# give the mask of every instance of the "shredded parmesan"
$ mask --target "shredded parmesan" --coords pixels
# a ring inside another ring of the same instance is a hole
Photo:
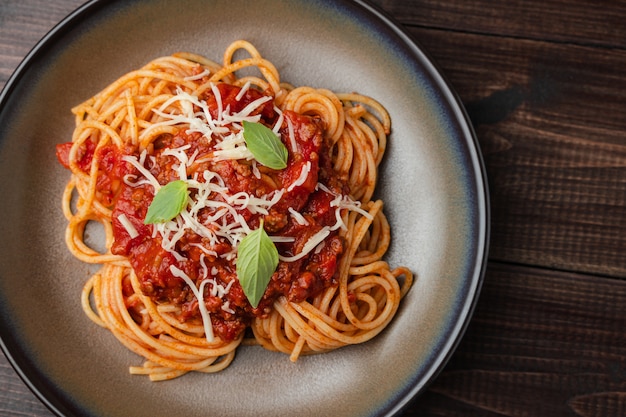
[[[136,229],[130,221],[125,214],[121,213],[117,218],[121,225],[122,225],[129,235],[131,239],[133,239],[140,235],[139,234]]]
[[[211,73],[212,72],[208,69],[207,69],[202,72],[198,74],[190,76],[184,77],[184,80],[192,81],[199,80],[206,76],[209,76]]]
[[[217,161],[222,160],[234,160],[241,159],[250,160],[255,159],[253,155],[248,149],[245,142],[242,131],[238,132],[240,133],[230,135],[226,137],[214,147],[217,149],[213,154],[213,159]]]
[[[240,101],[244,96],[249,89],[251,85],[251,81],[247,81],[241,89],[235,98],[236,101]]]
[[[239,122],[245,120],[250,120],[250,115],[253,111],[257,109],[266,102],[271,100],[271,96],[264,96],[250,103],[243,109],[239,112],[231,115],[223,119],[232,122]],[[253,122],[260,120],[260,115],[254,116]]]
[[[239,112],[232,113],[229,105],[225,108],[217,85],[210,85],[217,104],[217,118],[213,118],[206,102],[193,95],[180,90],[154,113],[161,119],[144,130],[144,136],[163,126],[187,125],[187,132],[199,132],[212,143],[213,151],[206,155],[198,155],[197,149],[192,152],[190,144],[163,150],[161,155],[176,159],[171,166],[180,180],[185,181],[190,195],[188,203],[175,218],[170,221],[153,225],[153,237],[160,237],[162,248],[172,254],[179,263],[189,261],[175,249],[181,238],[190,231],[202,237],[202,243],[189,243],[202,252],[200,259],[201,273],[199,288],[183,270],[172,265],[169,272],[184,280],[197,299],[206,335],[207,341],[212,342],[214,338],[210,316],[205,304],[203,296],[206,285],[210,296],[222,298],[228,294],[234,280],[225,286],[217,280],[217,267],[207,267],[206,257],[221,258],[230,261],[236,261],[238,244],[252,231],[247,222],[251,215],[268,215],[273,206],[279,202],[285,194],[306,183],[311,172],[312,166],[310,160],[303,164],[298,178],[287,187],[261,196],[243,191],[233,193],[225,186],[226,182],[219,173],[206,169],[200,173],[191,165],[209,161],[236,160],[249,160],[253,177],[260,179],[261,173],[252,154],[247,147],[243,135],[242,121],[259,121],[260,115],[251,115],[272,98],[264,96],[249,103]],[[342,210],[355,211],[371,219],[371,215],[348,196],[335,193],[319,182],[315,187],[333,196],[330,206],[334,211],[336,221],[334,225],[324,227],[308,239],[299,253],[290,256],[278,255],[281,262],[293,262],[322,250],[326,238],[335,230],[346,227],[342,219]],[[138,170],[138,174],[127,174],[123,180],[129,186],[151,185],[156,195],[161,186],[150,170],[150,164],[156,164],[156,158],[147,156],[145,148],[138,157],[126,156],[122,158]],[[272,129],[277,136],[285,121],[287,125],[288,143],[294,153],[298,148],[292,121],[275,107],[278,117]],[[122,214],[117,218],[132,239],[139,234],[127,217]],[[309,221],[298,211],[290,207],[288,211],[293,221],[300,225],[309,225]],[[296,238],[288,236],[269,236],[274,243],[293,243]],[[223,300],[221,308],[224,312],[235,313],[228,300]],[[226,252],[216,250],[217,245],[227,242],[232,248]],[[237,95],[236,100],[241,100],[250,86],[248,82]],[[203,74],[199,74],[192,79],[202,78]]]
[[[295,134],[293,125],[290,119],[286,118],[287,123],[288,127],[288,133],[290,144],[292,151],[292,152],[296,153],[298,149],[297,144],[295,137]]]
[[[298,260],[306,256],[320,244],[329,235],[331,231],[329,227],[325,226],[319,231],[308,239],[303,248],[301,252],[291,257],[286,257],[279,254],[279,259],[285,262],[293,262]]]
[[[256,162],[256,160],[253,160],[252,163],[252,172],[255,178],[260,179],[261,179],[261,174]]]
[[[214,95],[216,101],[217,107],[218,121],[222,121],[223,111],[224,111],[223,106],[221,94],[219,90],[215,84],[211,84],[211,89]]]
[[[157,179],[142,165],[137,161],[137,159],[131,156],[123,156],[122,159],[123,160],[130,163],[139,170],[142,175],[144,175],[145,179],[153,188],[155,194],[161,187],[161,186]]]
[[[275,243],[291,243],[295,241],[295,239],[294,237],[284,236],[270,236],[270,240]]]
[[[341,209],[344,209],[357,212],[372,221],[373,217],[369,212],[361,208],[360,202],[352,200],[349,196],[347,196],[335,193],[321,183],[316,184],[316,190],[321,190],[335,197],[330,203],[330,207],[336,207],[335,213],[336,223],[330,228],[333,231],[341,228],[346,231],[347,228],[341,216]]]
[[[187,178],[187,166],[190,165],[190,159],[187,155],[185,151],[189,149],[192,145],[188,144],[181,147],[173,149],[168,148],[163,151],[162,155],[167,155],[172,156],[179,160],[180,164],[173,166],[176,170],[180,179],[185,181]]]
[[[288,210],[292,217],[298,224],[303,225],[309,225],[309,222],[305,219],[303,215],[291,207],[289,207]]]
[[[279,131],[282,126],[284,119],[284,115],[282,111],[277,107],[275,105],[274,110],[279,116],[272,130],[277,136],[279,135]]]
[[[209,313],[204,302],[203,291],[204,293],[204,287],[208,282],[208,280],[203,281],[198,289],[191,279],[185,272],[173,265],[171,265],[169,269],[173,276],[183,279],[189,287],[198,301],[198,305],[201,315],[206,338],[207,342],[212,343],[215,339]]]
[[[302,167],[302,168],[301,172],[298,178],[288,187],[287,192],[291,192],[295,187],[303,185],[306,181],[311,168],[311,163],[312,162],[308,161]]]

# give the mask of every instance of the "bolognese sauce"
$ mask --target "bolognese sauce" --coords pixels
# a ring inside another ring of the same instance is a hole
[[[158,303],[164,302],[181,307],[177,318],[182,321],[201,321],[198,300],[183,279],[172,274],[171,267],[178,268],[199,286],[200,282],[208,278],[212,280],[205,288],[203,301],[210,315],[214,333],[225,341],[236,339],[249,325],[250,318],[268,315],[274,302],[279,296],[285,296],[291,301],[300,302],[319,294],[323,289],[337,284],[338,259],[344,250],[344,242],[334,230],[309,255],[290,261],[280,261],[258,306],[254,309],[248,301],[237,278],[235,257],[229,256],[233,249],[227,238],[211,241],[188,228],[177,241],[173,251],[164,246],[162,237],[155,233],[153,225],[143,224],[149,206],[155,195],[154,188],[147,182],[124,180],[141,175],[125,156],[141,159],[138,149],[104,146],[97,150],[94,144],[87,140],[78,159],[81,170],[88,170],[95,152],[99,152],[99,170],[106,174],[100,175],[96,189],[112,207],[113,244],[110,253],[127,256],[141,285],[142,292]],[[264,215],[245,208],[237,208],[237,212],[253,230],[262,223],[269,235],[278,238],[276,245],[282,256],[291,257],[299,253],[310,238],[324,228],[336,224],[335,210],[331,205],[336,195],[347,195],[349,191],[345,182],[333,168],[330,159],[329,145],[324,139],[321,121],[286,110],[278,134],[289,151],[286,169],[278,170],[253,165],[249,160],[211,159],[219,142],[200,133],[183,129],[174,134],[164,134],[151,144],[150,158],[143,160],[143,165],[162,186],[179,178],[180,159],[172,155],[171,149],[184,149],[186,156],[195,160],[187,168],[187,175],[203,181],[202,173],[213,172],[231,196],[240,193],[260,198],[284,190],[279,198]],[[244,91],[239,87],[223,83],[216,86],[219,97],[211,90],[202,97],[214,119],[220,117],[220,107],[237,113],[263,96],[254,88]],[[262,124],[273,127],[279,118],[270,99],[255,110]],[[70,143],[57,146],[57,158],[68,168]],[[197,213],[200,221],[213,218],[220,207],[204,207]],[[132,236],[120,218],[128,219],[136,232]],[[212,193],[209,198],[227,204],[222,194]],[[227,214],[226,221],[232,223],[238,220]],[[132,312],[134,306],[126,306]]]
[[[79,302],[87,318],[105,329],[144,361],[128,368],[132,375],[146,375],[153,381],[171,380],[189,372],[216,373],[229,367],[242,344],[285,353],[294,363],[300,356],[323,353],[372,340],[392,321],[413,281],[413,273],[404,266],[393,267],[384,260],[391,241],[391,229],[380,199],[374,198],[378,174],[391,130],[391,116],[380,102],[364,94],[283,82],[277,67],[246,40],[237,40],[226,47],[220,65],[208,57],[185,51],[154,59],[120,77],[71,109],[76,124],[70,142],[56,146],[59,162],[72,172],[61,197],[61,208],[66,219],[65,244],[79,261],[101,266],[84,282]],[[90,248],[85,231],[90,222],[100,223],[105,233],[97,238],[107,250]]]

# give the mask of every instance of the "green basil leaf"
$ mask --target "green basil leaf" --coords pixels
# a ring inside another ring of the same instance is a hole
[[[167,222],[177,216],[184,208],[187,205],[188,191],[186,182],[182,180],[177,180],[169,183],[159,189],[153,200],[148,208],[144,224],[150,224]]]
[[[263,228],[263,223],[262,221],[260,227],[243,238],[238,247],[238,254],[236,268],[237,275],[244,292],[252,307],[256,308],[262,297],[279,262],[278,253],[276,247]]]
[[[287,149],[278,136],[270,129],[263,124],[243,121],[243,134],[246,145],[257,161],[270,168],[278,170],[283,169],[287,166],[287,161],[288,153]]]

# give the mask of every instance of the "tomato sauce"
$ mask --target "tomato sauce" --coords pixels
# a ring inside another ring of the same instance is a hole
[[[78,168],[84,173],[89,174],[94,158],[97,152],[98,166],[98,173],[96,185],[97,198],[104,206],[109,208],[113,205],[115,197],[120,189],[121,183],[124,176],[130,173],[131,166],[122,162],[123,151],[112,145],[106,145],[96,150],[96,144],[90,141],[86,141],[78,149],[78,154],[76,160]],[[69,156],[72,146],[72,142],[60,144],[56,146],[56,155],[59,162],[66,168],[70,169]]]
[[[211,318],[215,334],[227,341],[235,338],[243,332],[253,318],[267,315],[277,297],[284,296],[295,302],[310,299],[327,287],[337,285],[338,260],[344,249],[342,240],[334,231],[317,250],[294,262],[280,262],[257,308],[250,305],[238,280],[233,259],[226,256],[233,249],[227,241],[212,245],[204,238],[189,229],[176,243],[176,252],[185,259],[181,260],[162,246],[162,237],[143,221],[154,194],[152,185],[124,182],[124,175],[131,174],[140,177],[138,170],[122,159],[123,153],[137,156],[137,152],[131,149],[120,150],[112,146],[100,149],[99,168],[103,173],[97,187],[105,202],[113,207],[112,220],[114,241],[110,252],[128,257],[145,294],[157,302],[165,302],[181,306],[180,321],[201,321],[197,299],[184,281],[171,273],[170,266],[178,267],[199,286],[209,269],[214,283],[205,286],[204,301]],[[300,177],[303,167],[309,162],[310,170],[306,181],[285,192],[277,203],[264,215],[251,213],[247,208],[239,211],[251,228],[257,228],[262,220],[268,235],[294,238],[294,242],[278,243],[277,248],[283,256],[292,256],[299,252],[308,239],[324,227],[335,225],[334,208],[329,207],[334,196],[315,188],[320,181],[337,193],[347,194],[345,183],[333,170],[327,145],[318,122],[313,118],[286,111],[284,115],[294,128],[297,151],[292,151],[288,133],[288,124],[284,121],[280,133],[289,153],[287,167],[278,171],[260,168],[271,180],[256,177],[249,162],[230,160],[215,161],[204,157],[214,151],[214,144],[199,133],[180,131],[174,135],[163,135],[155,141],[150,153],[152,160],[144,165],[162,185],[179,178],[176,169],[179,160],[163,151],[190,145],[186,155],[196,154],[199,162],[191,166],[188,176],[208,170],[219,174],[232,194],[243,191],[254,196],[267,195],[279,189],[287,189]],[[218,84],[222,106],[236,112],[262,96],[258,91],[250,89],[237,101],[240,88],[226,84]],[[279,119],[271,100],[255,111],[261,115],[261,122],[271,127]],[[81,150],[78,166],[87,173],[96,148],[87,142]],[[57,157],[64,166],[69,167],[68,156],[71,143],[57,146]],[[210,90],[204,98],[214,118],[218,117],[218,101]],[[119,220],[120,215],[125,216],[138,232],[133,239]],[[289,207],[301,213],[309,225],[300,225],[288,212]],[[213,284],[229,290],[222,296],[210,294]],[[216,209],[202,208],[199,218],[208,218]],[[216,201],[223,198],[215,194]]]

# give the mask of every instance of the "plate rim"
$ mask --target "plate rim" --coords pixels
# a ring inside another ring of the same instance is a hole
[[[380,410],[383,416],[394,416],[403,411],[422,394],[441,372],[455,352],[469,325],[480,296],[487,267],[490,241],[490,225],[491,213],[488,182],[485,165],[477,137],[468,114],[459,96],[435,61],[406,28],[390,14],[368,0],[331,0],[336,3],[349,3],[354,4],[401,39],[403,47],[408,47],[414,57],[421,57],[419,63],[424,66],[453,114],[467,146],[468,156],[474,176],[472,184],[476,190],[476,200],[472,212],[476,214],[476,226],[475,256],[472,260],[471,276],[465,277],[464,282],[468,289],[465,294],[463,307],[455,320],[449,337],[425,374],[421,375],[419,381],[411,381],[410,388],[406,390],[385,409]],[[0,347],[8,362],[27,387],[46,408],[59,417],[78,415],[75,408],[56,388],[47,376],[30,363],[28,356],[10,341],[10,332],[5,320],[0,320]],[[29,51],[11,74],[0,92],[0,113],[30,67],[36,65],[46,49],[55,45],[59,39],[74,28],[80,21],[83,16],[96,14],[103,8],[116,3],[102,0],[89,0],[76,8],[53,26]]]

